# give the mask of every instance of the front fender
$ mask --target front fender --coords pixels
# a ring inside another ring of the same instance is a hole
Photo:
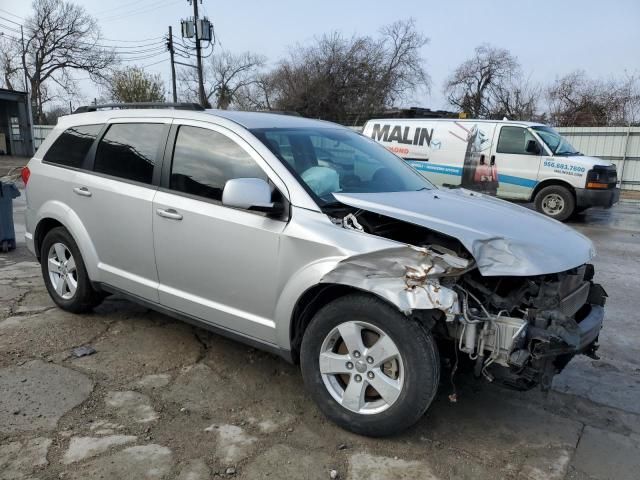
[[[276,336],[279,347],[290,349],[290,330],[292,317],[294,309],[298,301],[306,291],[320,283],[322,278],[329,272],[335,269],[339,263],[345,257],[336,256],[332,257],[326,257],[308,264],[289,277],[278,299],[275,310]]]
[[[34,233],[34,241],[37,237],[38,229],[44,219],[52,219],[57,221],[68,230],[79,248],[87,272],[90,279],[94,281],[99,281],[99,273],[97,267],[99,261],[98,256],[93,243],[86,229],[77,214],[67,205],[62,202],[55,200],[49,200],[42,204],[35,214],[36,219]]]
[[[276,310],[277,339],[280,346],[289,347],[292,313],[298,301],[307,290],[319,284],[343,285],[371,293],[389,302],[405,314],[409,314],[414,310],[430,310],[435,309],[452,314],[459,313],[458,297],[455,291],[440,284],[440,278],[447,276],[458,276],[473,266],[473,262],[459,257],[453,252],[441,247],[425,248],[406,245],[398,247],[385,248],[371,252],[343,257],[329,257],[309,264],[289,278],[277,305]]]

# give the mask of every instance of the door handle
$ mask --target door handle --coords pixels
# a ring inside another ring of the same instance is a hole
[[[93,195],[92,194],[87,187],[77,187],[73,188],[74,193],[76,193],[78,195],[86,197],[90,197]]]
[[[164,209],[158,208],[156,211],[157,214],[162,217],[175,220],[182,220],[183,216],[175,210],[170,208],[171,209]]]
[[[495,155],[491,155],[490,160],[490,165],[495,165],[495,159],[496,161]]]

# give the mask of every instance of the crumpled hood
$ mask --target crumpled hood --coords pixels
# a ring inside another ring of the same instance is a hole
[[[582,265],[595,257],[595,250],[590,240],[566,225],[523,207],[492,197],[463,189],[441,189],[410,192],[366,193],[334,193],[335,198],[340,202],[349,206],[394,218],[424,227],[458,239],[473,256],[482,275],[491,276],[529,276],[560,272]]]

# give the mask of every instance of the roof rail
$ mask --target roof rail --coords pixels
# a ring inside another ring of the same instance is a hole
[[[93,112],[104,109],[165,109],[188,110],[202,111],[205,109],[202,106],[196,103],[173,103],[151,102],[138,102],[136,103],[120,103],[98,104],[87,105],[78,107],[73,113],[78,113]]]

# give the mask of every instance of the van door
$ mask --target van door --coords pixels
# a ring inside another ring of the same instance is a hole
[[[519,200],[529,200],[536,184],[543,151],[542,147],[526,127],[501,123],[496,131],[497,141],[494,140],[490,160],[490,168],[497,173],[498,181],[498,196],[503,198]]]

